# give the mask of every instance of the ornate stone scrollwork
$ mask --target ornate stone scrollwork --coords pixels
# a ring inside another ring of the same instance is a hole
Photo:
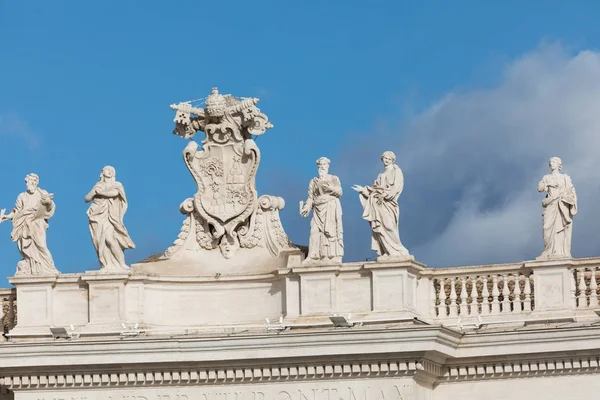
[[[162,256],[168,260],[184,249],[201,253],[207,251],[220,251],[223,261],[236,257],[237,253],[262,247],[270,257],[279,257],[282,251],[294,249],[283,229],[278,212],[284,205],[283,198],[265,195],[258,198],[255,180],[260,158],[260,151],[252,137],[264,133],[273,126],[265,115],[256,106],[259,100],[255,98],[239,99],[230,95],[222,95],[214,87],[212,93],[207,97],[204,108],[195,107],[190,103],[179,103],[170,107],[176,111],[174,134],[187,139],[193,138],[198,131],[203,131],[206,135],[201,144],[191,141],[183,150],[183,159],[198,187],[197,194],[181,203],[180,209],[186,216],[180,234],[171,247]]]

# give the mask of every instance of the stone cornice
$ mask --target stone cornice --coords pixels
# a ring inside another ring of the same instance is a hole
[[[443,354],[452,353],[459,342],[460,334],[445,328],[419,325],[410,328],[368,329],[315,330],[308,332],[286,332],[263,334],[239,334],[228,336],[178,337],[113,339],[112,340],[74,339],[67,341],[58,341],[6,343],[0,346],[0,370],[12,368],[77,365],[79,358],[84,354],[88,364],[100,365],[137,363],[178,362],[203,362],[262,359],[321,357],[342,357],[365,353],[365,344],[368,344],[368,354],[395,353],[410,353],[432,351]]]
[[[445,366],[443,375],[439,377],[437,382],[450,381],[491,379],[502,379],[524,377],[556,375],[587,374],[600,372],[600,355],[587,353],[587,354],[542,358],[536,359],[532,357],[521,355],[520,359],[510,360],[505,359],[489,360],[491,359],[467,362]]]
[[[408,376],[431,385],[444,382],[553,375],[600,373],[600,347],[596,342],[600,327],[559,328],[549,327],[508,332],[484,332],[464,335],[439,327],[420,326],[408,328],[315,331],[298,333],[241,335],[237,337],[143,338],[120,340],[79,340],[38,343],[6,343],[0,347],[0,384],[12,390],[107,387],[191,385],[334,379]],[[536,342],[543,343],[545,349],[536,353]],[[558,344],[553,350],[548,345],[552,342]],[[85,355],[86,364],[81,366],[81,358]]]
[[[35,389],[55,389],[97,387],[176,386],[269,382],[295,381],[329,379],[370,378],[413,376],[417,373],[429,376],[439,376],[442,372],[441,366],[428,360],[406,359],[405,360],[385,361],[380,362],[356,361],[328,363],[308,363],[267,366],[227,367],[216,367],[192,366],[184,368],[154,368],[150,369],[138,368],[117,368],[99,371],[65,372],[9,374],[0,378],[0,384],[12,390]]]
[[[492,357],[498,354],[500,347],[503,355],[530,353],[570,352],[581,350],[591,350],[600,348],[600,326],[591,324],[582,324],[578,326],[562,326],[556,325],[543,325],[535,327],[516,327],[510,331],[505,329],[492,331],[469,332],[462,337],[454,355],[458,358],[481,356]]]
[[[3,374],[0,378],[0,385],[12,390],[97,388],[148,387],[281,382],[399,377],[407,376],[432,385],[448,382],[534,377],[540,376],[600,373],[600,354],[576,354],[568,356],[536,358],[525,354],[518,359],[471,360],[456,364],[443,365],[425,358],[419,357],[396,360],[350,360],[330,362],[305,362],[268,365],[222,366],[212,366],[199,363],[176,367],[136,366],[115,366],[108,368],[91,368],[79,371],[67,370],[54,370],[50,372],[15,372]]]
[[[376,357],[381,354],[394,354],[399,357],[428,352],[441,355],[442,359],[458,361],[475,357],[491,359],[524,354],[561,354],[582,351],[590,352],[600,347],[600,326],[583,325],[576,327],[565,327],[549,326],[527,328],[523,327],[509,331],[472,332],[464,334],[437,326],[389,327],[385,329],[364,328],[293,331],[265,333],[203,336],[150,337],[102,339],[80,339],[13,343],[6,342],[0,346],[0,371],[18,368],[77,365],[80,357],[85,355],[87,363],[95,365],[191,362],[241,362],[259,359],[275,360],[280,359],[295,360],[319,357],[344,359],[359,354],[370,354]]]

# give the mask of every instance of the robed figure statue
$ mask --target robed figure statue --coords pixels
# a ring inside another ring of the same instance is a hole
[[[399,212],[398,199],[403,189],[404,181],[402,172],[395,162],[396,158],[394,153],[386,150],[381,157],[384,167],[384,171],[380,173],[372,186],[353,185],[353,189],[359,192],[359,197],[364,209],[363,218],[369,222],[372,230],[372,249],[378,253],[377,261],[385,261],[391,259],[405,259],[411,257],[408,251],[402,244],[399,237],[399,230],[398,226]]]
[[[105,166],[102,170],[99,181],[85,197],[85,202],[92,202],[87,212],[92,240],[97,253],[102,270],[107,271],[123,270],[129,268],[125,263],[124,250],[136,248],[124,225],[123,218],[128,206],[123,185],[116,180],[116,170],[111,166]]]
[[[308,192],[308,198],[305,204],[300,203],[300,215],[307,217],[312,208],[313,214],[310,225],[310,234],[308,255],[303,264],[312,264],[341,263],[344,252],[343,240],[342,211],[340,200],[342,193],[341,183],[338,177],[329,173],[330,160],[325,157],[321,157],[316,161],[318,168],[318,177],[313,178],[310,182]]]
[[[544,209],[543,214],[543,229],[544,249],[538,259],[557,258],[571,258],[572,221],[577,212],[577,196],[573,185],[569,176],[559,171],[562,169],[562,160],[558,157],[551,157],[549,163],[551,173],[544,175],[538,186],[538,191],[547,193],[542,203]]]
[[[38,187],[39,179],[38,175],[31,173],[25,177],[27,190],[18,196],[14,209],[8,215],[2,215],[0,222],[12,219],[13,227],[11,235],[12,241],[16,242],[23,259],[18,262],[16,275],[53,275],[59,273],[56,268],[50,252],[47,247],[46,238],[46,231],[48,227],[48,220],[54,215],[55,207],[53,200],[53,195]]]

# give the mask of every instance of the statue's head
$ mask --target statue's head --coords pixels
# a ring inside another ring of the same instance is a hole
[[[223,95],[219,94],[218,89],[214,87],[211,94],[208,97],[205,103],[206,105],[206,111],[209,116],[214,117],[223,117],[227,105],[225,97]]]
[[[236,253],[239,248],[239,244],[237,240],[229,235],[224,235],[221,240],[219,246],[222,255],[225,259],[229,259],[233,257]]]
[[[318,172],[319,176],[323,176],[327,174],[329,169],[330,161],[327,157],[322,157],[318,159],[317,158],[316,163],[318,168]]]
[[[100,175],[100,179],[104,181],[107,180],[114,180],[116,176],[116,171],[114,167],[110,166],[105,166],[102,170]]]
[[[558,157],[551,157],[549,161],[549,165],[551,170],[553,171],[555,170],[559,170],[559,172],[562,168],[562,160]]]
[[[382,154],[381,159],[383,163],[385,167],[386,166],[393,164],[396,160],[396,157],[394,153],[391,151],[386,151]]]
[[[34,173],[29,173],[25,178],[26,186],[27,188],[27,192],[32,193],[34,192],[38,185],[39,181],[39,177],[38,175]]]

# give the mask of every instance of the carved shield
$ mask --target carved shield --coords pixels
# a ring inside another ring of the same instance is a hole
[[[257,158],[254,152],[244,153],[241,143],[231,144],[222,145],[216,144],[205,145],[204,151],[198,152],[192,164],[198,178],[199,193],[196,197],[196,207],[202,216],[208,220],[216,220],[223,224],[235,218],[253,210],[256,203],[256,192],[254,186],[257,163]]]

